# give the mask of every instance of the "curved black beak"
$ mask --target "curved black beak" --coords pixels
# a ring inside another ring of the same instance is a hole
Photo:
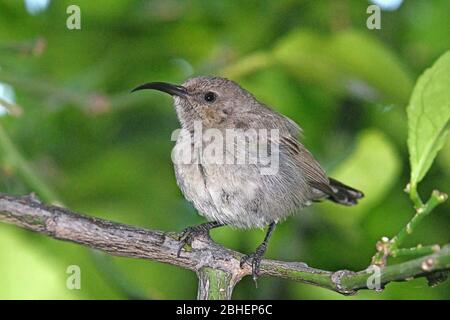
[[[139,90],[148,89],[156,90],[161,91],[167,93],[171,95],[182,96],[184,96],[188,94],[187,90],[185,87],[168,83],[162,82],[151,82],[144,84],[137,87],[130,92],[134,92]]]

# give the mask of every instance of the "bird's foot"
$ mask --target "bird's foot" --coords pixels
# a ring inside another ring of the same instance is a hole
[[[261,244],[255,251],[255,252],[248,254],[241,258],[240,262],[240,266],[241,268],[247,263],[249,263],[252,267],[252,278],[255,283],[256,288],[257,286],[257,280],[259,275],[260,269],[260,264],[265,252],[267,248],[266,244]]]
[[[188,245],[190,246],[194,239],[198,237],[202,237],[209,236],[209,230],[213,228],[215,228],[221,226],[221,224],[214,222],[208,222],[210,223],[206,223],[195,226],[190,226],[184,229],[181,233],[178,239],[180,242],[177,253],[177,257],[180,257],[182,249],[186,246],[184,245]]]
[[[202,225],[198,226],[191,226],[184,229],[181,233],[179,237],[180,244],[178,248],[177,255],[177,257],[180,257],[182,249],[187,245],[191,246],[191,244],[195,238],[208,232],[208,230],[204,230],[203,228],[198,228]]]

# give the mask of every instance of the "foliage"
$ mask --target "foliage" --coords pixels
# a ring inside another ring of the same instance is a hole
[[[299,123],[305,131],[304,142],[331,174],[364,191],[367,195],[359,207],[345,208],[323,203],[308,208],[279,226],[266,253],[269,258],[303,261],[312,266],[330,270],[344,269],[360,270],[370,263],[377,241],[384,236],[394,239],[400,234],[402,245],[395,249],[449,243],[450,201],[437,206],[440,193],[422,203],[417,187],[420,181],[420,195],[431,194],[434,188],[448,193],[450,146],[448,142],[450,53],[450,39],[447,35],[449,1],[406,1],[396,11],[382,11],[382,30],[367,30],[367,1],[194,1],[158,0],[76,1],[82,12],[82,29],[70,31],[65,27],[67,6],[75,1],[52,1],[44,11],[30,14],[20,0],[0,1],[0,104],[12,111],[0,117],[0,191],[19,195],[35,191],[44,199],[58,201],[73,209],[125,223],[164,230],[179,230],[202,220],[182,197],[176,185],[170,160],[171,133],[178,125],[169,98],[157,94],[129,95],[130,88],[147,81],[167,81],[180,83],[190,76],[200,74],[222,74],[236,80],[266,103]],[[197,282],[194,274],[170,266],[138,260],[106,257],[75,245],[55,241],[0,223],[0,298],[191,298],[195,296]],[[425,280],[391,284],[381,293],[364,291],[353,297],[343,297],[323,289],[276,279],[261,278],[256,289],[249,278],[235,288],[235,298],[343,298],[348,299],[377,298],[449,299],[450,281],[430,289]],[[263,231],[242,231],[223,228],[211,232],[214,240],[242,252],[252,251],[263,238]],[[410,200],[402,191],[408,181],[414,206],[433,213],[424,220],[421,214],[411,236],[403,229],[414,215]],[[82,289],[70,291],[66,287],[68,265],[80,265],[82,272]],[[406,259],[400,250],[388,259],[389,264]],[[1,95],[6,84],[13,95]]]
[[[450,129],[450,92],[449,88],[450,80],[450,52],[447,52],[428,70],[420,77],[413,92],[411,100],[407,109],[409,130],[408,145],[410,155],[411,173],[411,184],[414,186],[421,181],[430,167],[439,150],[443,147]]]

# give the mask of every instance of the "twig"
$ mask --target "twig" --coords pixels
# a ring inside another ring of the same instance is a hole
[[[47,106],[49,105],[56,106],[70,104],[75,105],[92,114],[97,114],[111,110],[116,110],[126,108],[132,105],[138,104],[144,101],[148,101],[148,97],[136,95],[130,95],[129,92],[124,92],[113,95],[109,95],[104,93],[92,91],[67,89],[69,88],[58,85],[47,79],[38,78],[31,78],[21,75],[12,74],[2,70],[0,73],[0,81],[7,83],[13,86],[18,90],[22,90],[40,98],[45,97]]]
[[[407,235],[412,233],[416,227],[424,217],[430,213],[435,207],[442,203],[446,201],[447,195],[439,191],[434,190],[430,198],[426,203],[421,205],[418,208],[416,205],[416,213],[408,224],[403,228],[400,231],[392,240],[393,245],[394,245],[393,249],[397,249],[401,244]]]
[[[12,53],[14,54],[39,56],[45,51],[46,47],[46,41],[43,37],[38,37],[31,40],[27,40],[22,42],[8,43],[0,43],[0,52]]]
[[[4,99],[0,97],[0,106],[6,109],[11,115],[16,116],[16,117],[21,115],[23,112],[22,108],[18,105],[12,102],[9,102]]]
[[[417,191],[416,187],[407,187],[406,191],[409,193],[415,208],[415,213],[411,220],[390,240],[384,236],[377,244],[377,252],[372,259],[372,265],[385,266],[389,256],[395,256],[411,254],[414,255],[429,254],[439,249],[439,247],[433,246],[425,246],[427,247],[418,246],[414,248],[409,248],[405,249],[399,248],[407,236],[412,233],[417,226],[422,220],[426,216],[436,208],[440,204],[444,203],[448,199],[448,195],[437,190],[433,191],[429,199],[426,203],[423,203]]]
[[[190,250],[182,252],[181,257],[176,257],[179,244],[177,234],[173,233],[140,228],[82,215],[61,207],[43,204],[33,196],[18,197],[0,194],[0,220],[27,229],[50,236],[56,239],[74,242],[118,256],[148,259],[167,263],[197,272],[200,281],[198,297],[205,299],[230,299],[235,284],[245,276],[252,273],[248,265],[241,269],[239,263],[242,254],[219,245],[206,236],[194,239]],[[376,272],[364,270],[356,273],[344,270],[333,272],[312,268],[302,263],[277,261],[264,259],[261,264],[261,274],[284,278],[323,287],[344,294],[352,294],[361,289],[374,289],[372,282],[374,275],[381,287],[392,281],[402,281],[415,277],[422,277],[450,269],[450,246],[444,246],[441,250],[431,255],[375,270]]]
[[[407,256],[419,256],[428,255],[439,251],[440,250],[440,246],[436,244],[434,245],[421,246],[420,244],[415,247],[407,248],[403,248],[397,249],[392,251],[392,256],[394,257]]]

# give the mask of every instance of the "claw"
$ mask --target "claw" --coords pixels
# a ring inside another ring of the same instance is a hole
[[[249,263],[251,259],[252,273],[252,278],[254,282],[256,287],[258,287],[257,285],[257,281],[260,269],[260,264],[262,259],[265,252],[265,248],[261,247],[259,247],[255,252],[247,255],[241,258],[240,265],[241,269],[248,261]]]
[[[187,245],[191,245],[191,244],[193,240],[200,232],[204,232],[203,230],[199,230],[194,227],[186,227],[181,233],[179,238],[180,244],[178,248],[177,255],[177,257],[180,257],[182,249]]]
[[[217,228],[218,227],[223,226],[223,224],[218,222],[209,222],[207,223],[202,224],[195,226],[191,226],[184,229],[181,233],[178,239],[180,241],[180,245],[177,252],[177,257],[180,257],[182,249],[183,249],[186,244],[191,245],[192,241],[197,237],[201,235],[209,235],[209,230],[213,228]]]
[[[243,257],[242,258],[240,262],[240,267],[242,268],[247,261],[251,260],[252,272],[252,277],[256,287],[257,287],[257,280],[260,269],[260,264],[263,256],[267,248],[268,242],[271,236],[276,225],[276,222],[274,222],[270,223],[270,224],[263,242],[258,246],[255,252],[247,255]]]

